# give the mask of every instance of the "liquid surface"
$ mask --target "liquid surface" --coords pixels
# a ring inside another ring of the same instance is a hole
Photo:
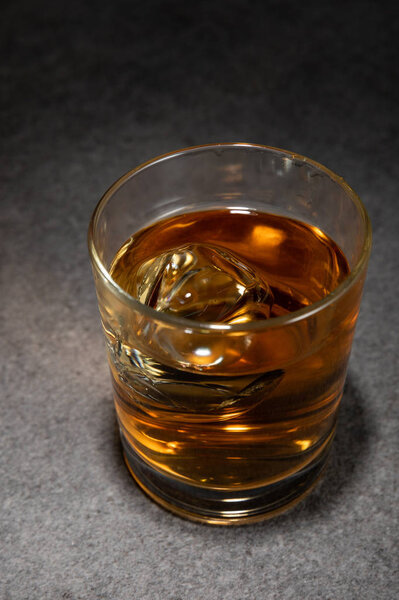
[[[247,489],[281,480],[310,464],[325,448],[333,434],[350,348],[356,309],[349,314],[347,307],[338,302],[333,311],[322,311],[303,322],[250,335],[205,334],[180,327],[171,328],[142,317],[132,323],[130,312],[122,316],[111,304],[104,309],[103,322],[107,338],[118,419],[125,439],[147,464],[160,472],[194,485],[224,489]],[[110,273],[116,282],[129,293],[157,310],[198,321],[234,323],[271,319],[305,307],[323,298],[340,284],[349,273],[348,263],[338,246],[319,229],[285,217],[261,213],[226,209],[179,215],[157,223],[137,233],[123,245],[113,260]]]
[[[277,316],[298,310],[323,298],[338,286],[349,273],[348,263],[338,246],[318,228],[284,217],[262,213],[248,212],[243,214],[226,210],[217,210],[199,213],[190,213],[168,219],[138,233],[125,243],[117,254],[111,267],[111,276],[124,290],[157,310],[196,320],[233,323],[263,319]]]

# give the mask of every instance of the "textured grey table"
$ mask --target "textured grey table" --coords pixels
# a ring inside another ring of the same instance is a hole
[[[398,87],[395,77],[398,16],[381,2],[218,1],[214,2],[55,2],[14,0],[3,5],[1,23],[3,93],[1,103],[1,436],[0,441],[1,501],[0,599],[98,600],[285,599],[393,599],[398,597],[398,496],[395,481],[398,453],[397,273],[398,261]],[[374,246],[337,433],[327,474],[312,495],[289,513],[264,524],[238,528],[214,528],[183,521],[150,502],[133,483],[121,458],[106,361],[86,247],[86,225],[99,196],[119,175],[152,156],[187,145],[214,141],[251,141],[291,149],[322,162],[346,178],[363,199],[373,222]]]

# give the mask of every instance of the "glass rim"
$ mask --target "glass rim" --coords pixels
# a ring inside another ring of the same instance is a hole
[[[355,282],[367,263],[370,254],[372,237],[371,224],[368,214],[360,198],[344,179],[323,165],[305,156],[294,152],[271,146],[242,142],[232,143],[213,143],[188,147],[159,155],[141,164],[125,173],[112,184],[100,199],[94,210],[89,224],[88,235],[88,245],[91,262],[110,286],[114,293],[135,310],[154,320],[170,325],[196,330],[220,332],[232,332],[261,331],[292,324],[312,316],[338,300]],[[184,155],[200,151],[213,150],[218,147],[221,149],[246,148],[273,152],[311,165],[323,172],[344,190],[351,198],[362,218],[365,232],[364,241],[360,256],[353,268],[345,279],[331,292],[323,298],[301,309],[281,316],[263,320],[233,324],[197,321],[164,313],[146,305],[129,294],[114,281],[98,254],[94,240],[95,228],[103,210],[116,191],[132,177],[158,163]]]

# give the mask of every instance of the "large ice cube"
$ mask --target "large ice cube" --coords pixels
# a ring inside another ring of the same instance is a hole
[[[180,317],[206,322],[243,323],[250,321],[269,318],[273,297],[269,285],[256,274],[252,268],[230,251],[213,245],[203,244],[188,244],[163,253],[142,263],[137,270],[132,293],[142,302],[157,310],[173,314]]]
[[[138,410],[175,412],[184,413],[187,420],[199,422],[233,418],[245,413],[267,399],[284,377],[284,370],[275,370],[260,374],[234,375],[207,374],[177,369],[161,363],[137,350],[128,347],[117,340],[114,344],[109,343],[112,369],[116,370],[118,377],[133,395],[133,403]],[[125,396],[124,403],[129,402]]]

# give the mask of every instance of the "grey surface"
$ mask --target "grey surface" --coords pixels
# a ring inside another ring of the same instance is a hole
[[[0,440],[1,500],[0,598],[9,600],[64,599],[210,600],[256,598],[389,599],[398,598],[398,496],[396,475],[398,452],[397,272],[398,262],[398,94],[395,47],[398,34],[397,8],[371,1],[339,2],[176,2],[24,2],[17,0],[2,8],[1,33],[3,75],[1,157],[1,436]],[[86,248],[86,230],[90,214],[103,191],[125,171],[156,154],[192,144],[214,141],[249,141],[287,148],[317,159],[346,178],[363,199],[373,222],[374,246],[332,458],[324,479],[310,497],[288,514],[259,525],[230,529],[206,527],[178,519],[152,503],[138,490],[124,467],[119,446],[104,348]]]

